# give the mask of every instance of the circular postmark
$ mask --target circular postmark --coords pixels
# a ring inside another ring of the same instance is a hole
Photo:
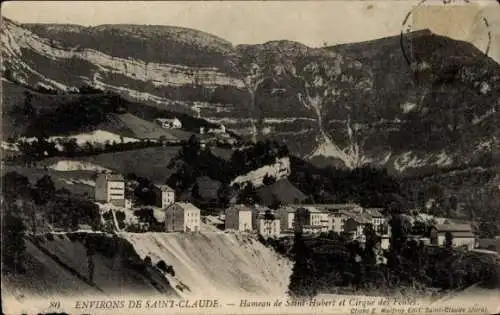
[[[406,62],[418,80],[420,72],[424,71],[428,66],[423,59],[433,53],[433,49],[443,48],[436,44],[422,40],[422,36],[434,34],[450,38],[456,40],[468,42],[472,44],[488,57],[492,46],[492,32],[489,20],[485,13],[488,9],[483,2],[481,3],[470,0],[419,0],[412,8],[403,19],[400,38],[400,43],[403,56]],[[498,5],[497,1],[489,1],[486,5]]]

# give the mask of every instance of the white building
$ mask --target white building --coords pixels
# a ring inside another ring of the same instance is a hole
[[[295,214],[296,209],[293,207],[288,206],[285,206],[281,207],[277,210],[279,219],[280,219],[280,227],[283,231],[288,230],[293,230],[294,228]]]
[[[388,224],[387,219],[382,213],[383,209],[379,208],[367,208],[362,211],[366,214],[370,217],[371,217],[372,225],[377,234],[382,235],[386,235],[387,233],[387,228]]]
[[[446,240],[446,236],[448,233],[451,234],[453,247],[463,247],[471,251],[475,246],[476,242],[476,238],[471,225],[469,224],[436,224],[431,230],[431,234],[430,243],[434,245],[445,246]]]
[[[162,128],[169,129],[178,129],[182,128],[182,124],[180,120],[177,118],[170,119],[164,118],[158,118],[155,120]]]
[[[225,210],[225,229],[228,229],[240,231],[248,231],[252,230],[253,226],[252,221],[253,217],[252,213],[252,209],[244,205],[234,205]]]
[[[181,232],[200,231],[201,221],[201,213],[200,209],[189,203],[176,202],[168,206],[165,211],[165,232]]]
[[[211,134],[224,134],[226,133],[226,129],[224,125],[220,125],[219,128],[212,128],[208,129],[208,133]]]
[[[175,192],[173,189],[166,185],[154,185],[153,187],[153,191],[155,195],[155,204],[156,206],[161,208],[165,208],[169,205],[175,202]]]
[[[275,215],[269,211],[265,211],[267,212],[263,214],[262,213],[258,214],[257,219],[257,230],[260,235],[265,238],[277,238],[280,236],[281,232],[280,226],[280,222],[279,218],[275,217]]]
[[[95,201],[102,203],[110,203],[116,206],[125,207],[125,182],[123,176],[119,174],[99,174],[96,179],[95,192]]]
[[[368,216],[364,214],[354,214],[344,221],[344,232],[348,234],[352,239],[361,239],[361,241],[364,237],[364,229],[367,224],[371,224],[371,217]]]
[[[362,211],[362,207],[357,204],[327,204],[323,205],[318,205],[324,210],[328,212],[328,230],[333,231],[339,234],[344,231],[344,223],[351,215],[363,212]]]
[[[390,246],[390,236],[388,235],[382,235],[380,239],[380,243],[381,249],[388,250]]]
[[[329,224],[328,211],[321,208],[315,206],[305,205],[301,207],[304,208],[309,212],[308,224],[304,228],[304,232],[308,232],[309,229],[311,233],[312,232],[328,232],[329,228]]]

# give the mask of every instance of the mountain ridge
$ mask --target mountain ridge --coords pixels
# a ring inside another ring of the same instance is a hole
[[[415,62],[408,65],[401,50],[400,35],[358,43],[352,43],[320,48],[312,48],[294,41],[277,40],[255,45],[220,45],[188,38],[183,46],[155,64],[150,59],[176,41],[162,37],[154,44],[146,37],[140,39],[146,46],[139,50],[135,38],[150,26],[125,26],[132,31],[122,36],[121,44],[113,43],[114,34],[82,35],[80,30],[62,38],[79,44],[81,48],[67,52],[50,43],[62,39],[47,26],[36,25],[38,35],[13,22],[2,25],[2,41],[11,46],[3,49],[2,69],[8,69],[29,85],[41,84],[53,88],[71,88],[84,84],[112,91],[156,107],[187,113],[215,123],[223,123],[238,133],[264,138],[268,137],[286,141],[294,154],[314,160],[323,159],[327,163],[350,168],[371,164],[401,172],[406,169],[423,166],[461,163],[475,157],[466,146],[489,148],[482,150],[493,151],[498,147],[498,100],[500,81],[500,66],[469,43],[457,41],[422,30],[411,33]],[[96,38],[111,39],[103,47]],[[57,69],[45,67],[51,63],[58,65]],[[74,75],[65,77],[70,68]]]

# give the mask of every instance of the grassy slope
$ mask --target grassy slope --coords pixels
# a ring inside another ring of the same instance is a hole
[[[77,183],[75,184],[71,184],[67,183],[72,179],[85,180],[93,180],[94,172],[88,171],[76,171],[62,172],[49,169],[45,170],[42,168],[37,168],[31,167],[31,168],[7,164],[3,166],[2,173],[4,174],[11,171],[14,171],[28,178],[31,182],[35,182],[44,175],[50,175],[55,185],[56,189],[66,188],[72,193],[78,195],[84,195],[93,196],[94,192],[94,187]]]
[[[25,100],[25,93],[31,93],[32,97],[31,103],[35,110],[42,112],[55,109],[59,104],[73,101],[78,98],[78,95],[55,95],[39,93],[19,85],[6,80],[2,80],[2,130],[3,138],[6,139],[10,136],[19,136],[24,132],[30,121],[23,119],[14,120],[16,118],[9,114],[15,106],[22,107]]]
[[[111,169],[121,172],[123,175],[133,171],[137,176],[146,177],[154,181],[159,181],[163,183],[170,175],[167,166],[171,159],[177,154],[179,147],[154,147],[144,149],[132,150],[121,152],[109,153],[105,153],[94,156],[80,158],[79,160],[90,162]]]
[[[114,115],[107,123],[102,126],[104,130],[116,130],[118,134],[123,128],[130,130],[132,134],[132,136],[140,139],[151,138],[155,139],[159,138],[163,136],[168,140],[176,140],[177,138],[170,132],[162,128],[158,125],[150,121],[145,120],[135,116],[129,113],[118,115]]]

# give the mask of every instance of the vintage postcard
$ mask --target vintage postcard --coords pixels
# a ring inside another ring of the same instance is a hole
[[[493,0],[402,0],[386,1],[7,1],[1,6],[1,176],[2,314],[448,314],[499,314],[500,303],[500,4]]]

